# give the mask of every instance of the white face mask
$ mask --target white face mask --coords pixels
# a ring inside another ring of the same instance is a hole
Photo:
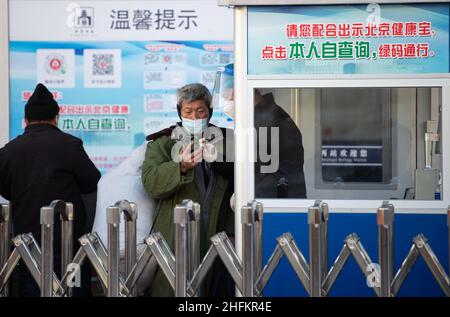
[[[225,100],[223,104],[223,110],[226,115],[233,119],[234,119],[235,115],[235,108],[234,101],[232,100]]]
[[[182,117],[182,126],[192,135],[200,135],[206,130],[208,123],[208,119],[194,119],[194,120]]]

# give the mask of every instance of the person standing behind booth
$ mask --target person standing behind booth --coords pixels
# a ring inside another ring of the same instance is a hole
[[[213,110],[211,106],[211,95],[207,88],[200,84],[189,84],[177,90],[177,105],[178,113],[182,121],[175,126],[163,130],[147,137],[149,141],[142,169],[142,180],[144,187],[151,197],[157,200],[157,208],[154,223],[153,232],[160,232],[173,250],[174,246],[174,207],[185,199],[200,203],[201,211],[200,227],[201,239],[200,244],[202,258],[211,244],[209,238],[218,232],[224,231],[231,237],[234,232],[234,215],[229,203],[231,196],[234,191],[233,164],[224,160],[209,160],[204,149],[208,148],[208,144],[201,145],[208,131],[215,130],[219,137],[231,136],[225,130],[213,126],[209,123]],[[221,261],[216,260],[205,281],[205,296],[233,296],[234,288],[229,275]],[[150,296],[173,296],[173,291],[162,271],[158,268],[151,286]],[[179,142],[180,138],[187,140],[182,147],[173,149]],[[227,153],[225,148],[222,153]],[[174,152],[176,157],[171,157]]]
[[[271,129],[277,128],[279,132],[279,165],[277,171],[273,173],[265,173],[261,170],[264,165],[259,157],[255,165],[255,198],[306,198],[306,192],[305,179],[303,167],[304,163],[304,151],[302,141],[302,135],[299,129],[289,115],[276,103],[272,94],[270,93],[262,95],[258,89],[255,89],[254,94],[255,111],[254,112],[254,123],[257,133],[257,153],[260,153],[260,146],[267,140],[262,139],[261,129],[266,127],[269,153],[271,152]]]
[[[81,140],[63,132],[57,128],[59,107],[49,90],[43,84],[38,84],[25,107],[25,121],[26,125],[24,133],[13,140],[0,149],[0,195],[10,201],[14,234],[18,234],[31,232],[39,244],[41,235],[40,220],[40,208],[48,205],[54,200],[58,199],[73,203],[74,207],[74,252],[78,249],[78,238],[91,230],[92,224],[87,223],[88,218],[93,219],[92,214],[88,217],[82,199],[82,194],[89,194],[95,192],[100,178],[100,173],[85,152]],[[39,296],[40,292],[36,283],[24,265],[20,265],[19,274],[19,296]],[[59,275],[61,255],[60,251],[61,231],[60,227],[55,223],[54,232],[54,254],[55,260],[54,267],[55,271]],[[82,290],[74,288],[74,295],[88,295],[86,287],[88,283],[89,273],[82,269]]]
[[[255,168],[255,198],[306,198],[306,192],[305,179],[303,167],[304,163],[304,152],[301,132],[295,123],[286,111],[276,103],[271,92],[262,96],[260,90],[254,89],[254,126],[256,130],[256,142],[257,146]],[[213,95],[220,107],[231,119],[235,120],[234,89],[234,64],[229,64],[218,69],[216,76],[216,81]],[[269,162],[263,162],[261,157],[263,153],[272,158]],[[274,163],[274,170],[267,171],[267,166]],[[272,131],[278,134],[278,138],[272,139]]]

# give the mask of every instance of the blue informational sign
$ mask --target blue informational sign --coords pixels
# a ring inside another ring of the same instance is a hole
[[[85,1],[78,3],[63,0],[54,2],[35,0],[11,1],[10,10],[10,140],[24,132],[24,106],[39,82],[47,86],[60,106],[59,129],[82,139],[87,153],[99,169],[104,172],[114,167],[127,158],[134,148],[144,143],[146,135],[159,131],[180,121],[177,111],[176,89],[191,83],[202,83],[212,91],[217,67],[233,63],[232,12],[223,8],[218,8],[215,1],[93,1]],[[222,109],[214,109],[213,124],[230,127],[233,121],[223,113]],[[53,22],[42,24],[42,17]],[[220,28],[216,21],[221,20]]]
[[[23,132],[24,105],[30,96],[37,81],[49,86],[60,106],[59,128],[82,139],[92,159],[102,171],[108,170],[122,161],[133,148],[142,144],[146,135],[155,132],[172,125],[179,120],[176,108],[176,89],[188,83],[200,82],[212,90],[217,67],[233,61],[233,47],[231,42],[112,42],[92,43],[10,42],[11,81],[10,134],[11,139]],[[212,122],[220,126],[227,126],[228,118],[222,111],[216,111]]]
[[[308,6],[288,6],[248,7],[248,74],[254,75],[273,74],[322,75],[356,74],[449,73],[449,3],[430,3],[428,4],[391,4]]]

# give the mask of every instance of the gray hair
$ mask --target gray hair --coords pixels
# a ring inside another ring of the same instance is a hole
[[[210,108],[212,97],[207,87],[199,83],[195,83],[193,84],[189,84],[177,89],[176,94],[178,107],[181,107],[182,102],[190,102],[200,100],[204,101],[207,107]]]

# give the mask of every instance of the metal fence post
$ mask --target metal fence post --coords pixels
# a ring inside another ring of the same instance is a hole
[[[130,202],[128,206],[122,211],[124,212],[125,228],[125,277],[128,277],[137,261],[137,219],[138,215],[137,206],[135,203]],[[136,296],[137,292],[136,288],[133,288],[131,292],[131,296]]]
[[[63,277],[66,272],[69,265],[73,259],[73,228],[74,212],[72,203],[65,203],[65,211],[61,213],[60,217],[61,223],[61,240],[61,277]],[[68,298],[72,296],[72,289],[68,287],[67,294]]]
[[[254,254],[254,226],[255,212],[251,205],[247,204],[241,208],[242,239],[242,272],[243,284],[242,289],[244,297],[254,297],[254,261],[255,263]]]
[[[107,209],[108,237],[108,266],[107,270],[108,274],[107,293],[108,297],[119,297],[119,247],[120,249],[119,240],[120,210],[118,206],[108,206]]]
[[[187,235],[188,213],[185,202],[174,207],[175,240],[175,297],[186,297],[187,289],[188,257],[188,242]]]
[[[394,208],[392,204],[388,204],[388,202],[384,202],[382,206],[378,208],[377,213],[378,237],[379,253],[380,275],[380,295],[383,297],[392,297],[391,284],[394,276],[393,253],[393,232],[394,212]]]
[[[187,277],[190,282],[193,277],[195,272],[199,266],[201,257],[200,252],[200,204],[196,203],[192,203],[188,210],[189,217],[188,228],[188,246],[189,254],[188,258],[189,260]],[[200,289],[197,293],[197,296],[202,296],[202,292]]]
[[[447,217],[448,235],[448,258],[449,256],[448,263],[448,271],[450,276],[450,205],[447,210]]]
[[[41,246],[42,250],[41,259],[41,297],[52,297],[53,268],[53,244],[54,208],[48,206],[40,208],[41,239]]]
[[[254,230],[255,237],[254,235],[254,273],[253,271],[255,281],[253,282],[255,283],[262,271],[263,255],[262,235],[263,229],[263,215],[264,211],[263,204],[254,200],[255,217]]]
[[[309,239],[310,247],[310,296],[315,297],[321,297],[322,295],[323,268],[322,267],[323,255],[322,228],[322,212],[320,206],[320,201],[316,201],[314,206],[308,208]]]
[[[10,253],[10,248],[11,234],[10,230],[11,226],[10,219],[10,211],[9,204],[1,204],[0,207],[0,272],[2,271],[8,260]],[[0,298],[1,296],[8,297],[9,289],[8,285],[5,285],[3,290],[0,294]]]
[[[321,229],[321,233],[322,239],[321,237],[322,245],[322,277],[324,280],[327,275],[328,271],[328,226],[329,212],[329,208],[327,203],[322,202],[321,205],[321,211],[322,215],[321,220],[322,220]]]

